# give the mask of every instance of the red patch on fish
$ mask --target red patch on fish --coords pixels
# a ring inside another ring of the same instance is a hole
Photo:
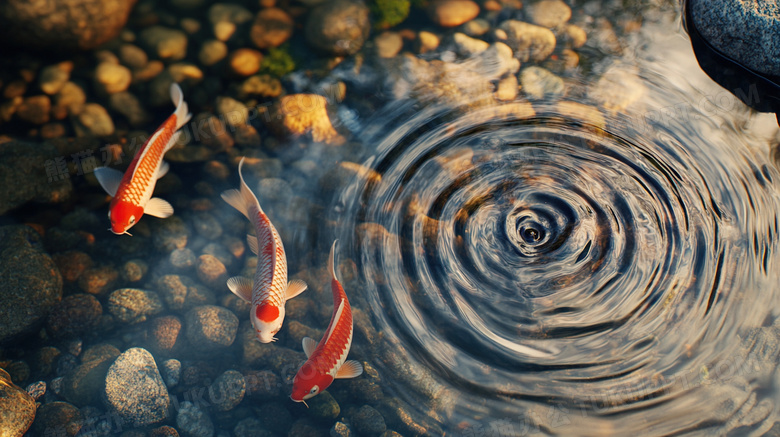
[[[269,323],[277,319],[279,315],[279,310],[276,306],[267,304],[263,304],[256,307],[256,315],[258,319],[264,322]]]

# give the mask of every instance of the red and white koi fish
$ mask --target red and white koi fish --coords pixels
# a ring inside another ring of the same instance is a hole
[[[296,402],[304,402],[330,386],[334,379],[352,378],[361,375],[364,367],[357,361],[353,360],[345,361],[350,349],[353,336],[353,321],[351,308],[343,288],[336,276],[334,258],[336,241],[333,242],[328,261],[331,275],[331,285],[334,304],[334,311],[329,325],[320,342],[316,344],[312,338],[306,336],[302,341],[302,347],[308,359],[299,370],[294,378],[291,399]]]
[[[225,201],[249,219],[256,231],[256,236],[247,235],[247,241],[251,251],[259,257],[253,281],[239,276],[230,278],[227,282],[228,288],[239,297],[252,305],[250,312],[250,319],[259,341],[265,344],[276,340],[275,335],[281,328],[285,314],[285,302],[306,290],[307,286],[302,280],[287,281],[288,276],[285,250],[277,231],[262,209],[257,199],[245,182],[242,173],[243,157],[239,164],[238,170],[241,182],[240,191],[233,189],[223,192],[221,196]]]
[[[173,214],[173,208],[168,202],[160,198],[151,198],[157,180],[166,174],[169,169],[168,163],[163,161],[163,156],[177,141],[182,132],[176,132],[190,120],[191,116],[179,85],[174,82],[170,88],[170,95],[176,107],[174,112],[154,133],[137,152],[124,175],[120,171],[106,167],[95,168],[94,172],[98,181],[105,191],[113,197],[109,207],[110,230],[118,235],[125,234],[130,235],[128,229],[135,225],[145,213],[163,219]]]

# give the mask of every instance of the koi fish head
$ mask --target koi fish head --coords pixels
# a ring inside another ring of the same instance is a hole
[[[333,382],[333,377],[328,374],[322,374],[317,371],[311,360],[307,360],[299,370],[294,378],[291,399],[296,402],[303,402],[315,396],[328,387]]]
[[[250,319],[255,330],[258,340],[263,343],[268,343],[276,341],[275,335],[281,328],[285,313],[284,305],[278,306],[265,302],[258,305],[253,305],[250,315]]]
[[[131,235],[126,231],[138,222],[142,216],[144,211],[142,207],[133,204],[125,201],[117,201],[109,210],[108,216],[111,222],[111,231],[117,235],[126,234]]]

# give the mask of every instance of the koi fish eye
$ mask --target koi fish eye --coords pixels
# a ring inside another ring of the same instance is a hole
[[[108,213],[108,217],[110,221],[111,218],[111,211],[109,210]]]
[[[313,386],[309,393],[313,395],[317,393],[319,389],[318,386],[314,386],[314,388]]]
[[[135,216],[131,216],[129,220],[129,224],[132,225],[136,222]]]

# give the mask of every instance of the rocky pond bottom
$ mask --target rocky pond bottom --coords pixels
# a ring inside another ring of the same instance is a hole
[[[778,225],[780,175],[773,157],[777,132],[774,116],[755,114],[699,71],[673,2],[601,2],[444,0],[392,9],[382,1],[309,4],[141,0],[105,44],[52,63],[23,54],[0,64],[0,175],[5,186],[0,198],[0,435],[245,437],[304,436],[725,435],[775,435],[778,429]],[[252,227],[218,195],[238,185],[237,164],[245,156],[243,174],[284,241],[291,279],[304,280],[310,288],[286,304],[286,319],[275,343],[260,344],[249,321],[249,306],[227,290],[227,278],[254,275],[256,261],[245,240]],[[171,110],[167,89],[178,82],[194,115],[182,142],[165,155],[171,170],[156,184],[155,195],[172,203],[175,214],[165,219],[144,216],[128,236],[109,233],[108,201],[91,171],[103,164],[123,171],[137,149]],[[292,379],[305,358],[301,345],[303,337],[321,338],[333,312],[326,255],[338,238],[337,270],[353,309],[355,333],[349,357],[363,363],[363,375],[336,382],[305,405],[289,400]],[[353,23],[333,40],[327,23]],[[70,34],[62,44],[88,44]]]

